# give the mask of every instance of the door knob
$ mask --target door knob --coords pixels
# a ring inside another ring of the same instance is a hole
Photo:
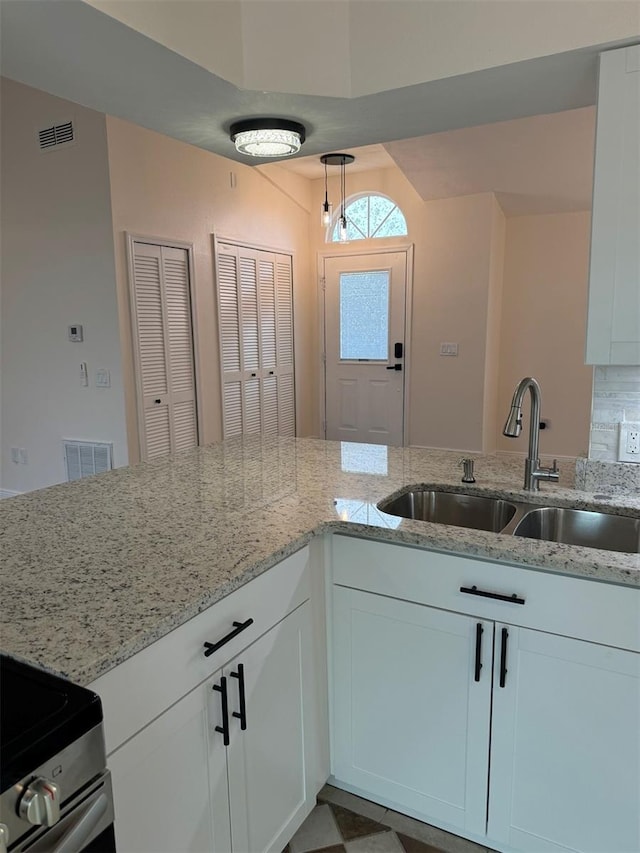
[[[397,364],[387,366],[386,369],[389,370],[401,371],[402,369],[402,365],[398,363],[395,363]]]

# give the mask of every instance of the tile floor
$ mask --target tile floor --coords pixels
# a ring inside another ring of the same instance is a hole
[[[319,794],[316,807],[300,828],[283,853],[494,853],[488,849],[333,787],[326,785]]]

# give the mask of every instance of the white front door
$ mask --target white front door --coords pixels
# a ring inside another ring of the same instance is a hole
[[[403,439],[404,405],[405,326],[407,259],[404,251],[344,257],[328,257],[324,259],[325,297],[325,434],[327,439],[402,446]]]

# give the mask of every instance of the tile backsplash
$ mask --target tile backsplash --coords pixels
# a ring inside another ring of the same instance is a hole
[[[640,422],[640,366],[595,366],[590,439],[589,459],[607,462],[618,462],[618,450],[619,424],[624,421]]]

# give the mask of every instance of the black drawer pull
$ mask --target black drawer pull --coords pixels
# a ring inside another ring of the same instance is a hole
[[[481,622],[476,624],[476,637],[475,660],[475,671],[474,678],[475,682],[480,682],[480,672],[482,668],[481,657],[481,649],[483,629]]]
[[[246,715],[245,685],[244,678],[244,668],[243,664],[238,664],[237,672],[231,672],[230,677],[238,679],[239,705],[239,712],[232,712],[232,716],[240,720],[240,728],[243,732],[247,728]]]
[[[251,618],[243,622],[233,621],[234,630],[215,643],[204,642],[205,649],[204,656],[208,657],[234,638],[251,625],[252,625],[254,620]]]
[[[504,626],[501,631],[501,646],[500,669],[500,688],[504,688],[506,683],[507,667],[507,653],[508,631]]]
[[[523,605],[525,604],[525,599],[518,597],[515,593],[509,595],[480,590],[475,586],[469,587],[460,587],[460,592],[469,594],[508,602]]]
[[[220,685],[214,684],[212,688],[215,692],[220,692],[221,698],[222,726],[216,726],[214,731],[221,733],[223,737],[224,746],[228,746],[230,742],[229,727],[228,702],[227,697],[227,679],[223,675],[220,679]]]

